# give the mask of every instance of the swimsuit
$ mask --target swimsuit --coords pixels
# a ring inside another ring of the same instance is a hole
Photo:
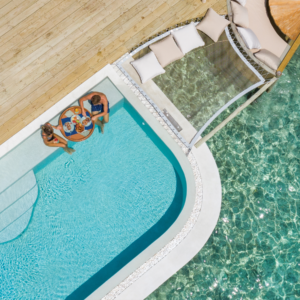
[[[90,101],[91,105],[91,111],[94,112],[101,112],[102,114],[104,107],[104,105],[102,104],[93,105]],[[108,109],[107,113],[110,113],[109,102],[107,101],[108,107]]]
[[[53,134],[51,135],[44,135],[42,136],[46,136],[48,142],[52,141],[52,140],[56,139]],[[59,142],[58,140],[57,142]]]

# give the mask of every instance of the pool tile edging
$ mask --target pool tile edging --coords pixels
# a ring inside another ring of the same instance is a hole
[[[192,212],[188,220],[180,232],[166,245],[158,252],[130,275],[104,297],[101,299],[106,300],[113,300],[131,285],[165,257],[185,239],[195,225],[201,210],[203,195],[202,181],[198,164],[192,152],[191,151],[187,157],[191,165],[195,181],[196,191],[196,197],[192,211]],[[184,153],[188,153],[188,148],[181,142],[170,128],[143,95],[130,81],[117,66],[117,61],[112,66],[112,67],[124,82],[146,107],[180,147]]]

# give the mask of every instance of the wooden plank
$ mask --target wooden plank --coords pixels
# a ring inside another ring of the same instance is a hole
[[[223,7],[218,11],[220,15],[227,15],[228,14],[227,5],[226,5]]]
[[[116,0],[110,5],[102,12],[97,15],[93,21],[97,23],[91,28],[83,26],[78,29],[81,30],[83,35],[77,36],[79,37],[72,42],[73,49],[74,47],[74,52],[67,56],[61,56],[62,59],[53,64],[50,70],[51,74],[55,75],[73,61],[77,59],[83,51],[81,49],[83,44],[87,49],[87,42],[93,45],[90,39],[102,30],[107,23],[105,20],[106,17],[110,15],[114,15],[117,10],[124,4],[126,3],[126,0]],[[49,65],[53,62],[48,61]],[[124,6],[121,8],[124,9]]]
[[[47,23],[47,17],[50,13],[48,12],[50,11],[61,2],[64,0],[51,0],[43,6],[35,13],[31,15],[25,20],[21,22],[17,25],[13,27],[10,31],[5,34],[1,36],[1,40],[2,44],[0,48],[0,55],[1,55],[7,51],[13,46],[14,46],[19,43],[17,42],[12,43],[13,38],[17,35],[21,37],[20,33],[24,30],[24,26],[28,32],[33,26],[36,26],[36,28],[40,28],[46,21]],[[10,41],[10,43],[6,45],[5,44]],[[22,37],[21,40],[23,41]]]
[[[0,9],[1,9],[9,3],[12,1],[10,0],[0,0]]]
[[[109,62],[111,63],[121,56],[129,50],[123,45],[123,44],[133,36],[140,30],[145,27],[162,14],[169,9],[169,5],[166,2],[161,5],[143,19],[136,25],[132,27],[123,34],[117,39],[112,42],[106,47],[100,50],[102,51],[97,53],[97,56],[101,57],[105,57],[109,56]],[[100,64],[99,66],[98,63],[94,66],[91,67],[97,71],[100,69]],[[117,56],[115,60],[114,58]]]
[[[15,85],[25,77],[29,77],[27,81],[34,81],[34,76],[38,76],[45,71],[49,69],[48,65],[53,66],[51,65],[57,64],[58,60],[68,55],[75,50],[72,44],[73,40],[85,32],[80,30],[82,29],[77,29],[53,47],[47,51],[40,57],[34,62],[30,64],[30,66],[23,69],[18,73],[14,75],[14,80],[8,78],[2,82],[6,89],[6,95],[8,96],[9,88],[13,89],[13,93],[16,94],[19,90],[15,88]],[[89,19],[93,17],[93,15],[97,15],[99,11],[95,10],[92,15],[91,13],[86,21],[92,27],[92,24]],[[36,66],[41,66],[38,71]],[[88,26],[85,30],[89,30]],[[20,85],[19,89],[23,88]],[[9,96],[14,96],[11,93]],[[106,0],[107,3],[110,0]],[[101,7],[99,5],[99,10]]]
[[[24,0],[16,0],[12,1],[0,0],[0,14],[5,15],[9,13],[15,17],[20,15],[20,20],[15,19],[11,24],[8,17],[0,22],[0,76],[0,121],[0,144],[21,129],[108,63],[113,62],[134,46],[155,33],[175,24],[205,13],[208,7],[213,6],[215,10],[224,10],[224,0],[208,0],[206,4],[196,0],[158,0],[150,2],[145,0],[116,0],[112,2],[107,1],[83,0],[45,0],[29,0],[25,5]],[[17,14],[21,7],[27,7],[25,15]]]
[[[7,102],[3,104],[3,108],[6,112],[2,114],[1,113],[0,126],[7,122],[12,118],[19,113],[27,107],[32,111],[36,108],[31,106],[34,102],[39,96],[47,91],[47,83],[48,85],[52,76],[50,73],[46,73],[39,77],[39,78],[37,82],[40,86],[36,89],[32,91],[31,89],[29,96],[23,98],[22,101],[15,103],[13,107],[10,107],[9,102]],[[26,94],[26,90],[34,88],[36,86],[30,86],[23,90]],[[1,109],[2,111],[2,106]]]
[[[76,29],[82,25],[83,20],[84,16],[83,13],[86,8],[87,7],[83,6],[78,9],[71,17],[64,20],[57,25],[55,32],[48,32],[43,36],[37,39],[28,46],[6,62],[0,68],[0,72],[2,72],[3,76],[0,73],[0,81],[20,71],[27,66],[32,62],[43,54],[52,47],[59,42],[64,39],[64,34],[69,34]],[[90,2],[95,2],[98,0],[90,0]],[[5,60],[3,56],[1,56],[1,59]],[[6,75],[7,76],[3,75],[5,70]]]
[[[1,31],[1,26],[2,26],[7,23],[9,25],[13,27],[16,22],[18,22],[18,19],[23,17],[22,16],[22,15],[29,7],[38,2],[37,0],[25,0],[27,1],[23,1],[13,9],[4,15],[0,18],[0,33]],[[45,0],[42,0],[42,1],[46,1]],[[49,1],[50,0],[46,0],[47,1]]]
[[[207,2],[200,5],[195,6],[195,9],[186,13],[182,14],[180,14],[181,20],[184,21],[184,20],[193,18],[200,17],[204,16],[208,8],[211,7],[216,4],[216,3],[221,0],[207,0]]]
[[[142,19],[143,14],[147,15],[147,9],[138,12],[141,6],[141,2],[137,2],[137,5],[123,14],[124,18],[124,23],[126,19],[128,21],[121,26],[117,23],[113,22],[104,27],[106,24],[101,22],[101,25],[98,29],[99,32],[88,40],[86,43],[82,43],[80,47],[76,49],[77,55],[81,56],[81,61],[87,60],[86,56],[87,58],[97,54],[100,50],[101,53],[101,47],[105,47],[108,43],[108,35],[110,40],[114,40],[118,35],[121,35],[128,26],[132,26],[132,23],[135,23],[138,18]],[[55,75],[61,70],[63,66],[67,64],[71,61],[74,61],[70,57],[66,57],[65,61],[62,61],[57,65],[50,69],[51,74]],[[153,3],[158,3],[158,1],[154,1]],[[148,7],[151,9],[151,6]]]
[[[46,22],[44,25],[38,28],[34,28],[34,31],[28,35],[28,30],[27,28],[19,33],[22,38],[24,42],[23,42],[16,46],[16,51],[7,50],[5,54],[4,54],[6,56],[5,61],[7,61],[11,58],[14,57],[24,49],[29,46],[37,39],[43,37],[45,42],[49,39],[52,34],[53,36],[53,28],[56,29],[56,26],[71,15],[80,8],[80,4],[76,1],[72,0],[67,0],[59,5],[52,10],[50,15],[55,14],[57,15]],[[0,53],[2,53],[2,46],[0,49]],[[3,54],[2,54],[0,58],[2,58]]]
[[[218,11],[219,15],[220,13],[220,12],[224,7],[228,7],[227,6],[226,0],[223,0],[216,2],[212,7],[213,10]]]
[[[24,1],[26,0],[20,0],[18,1],[10,1],[0,9],[0,19],[6,15],[16,7]]]
[[[178,20],[178,16],[176,15],[176,11],[181,9],[182,8],[187,4],[183,1],[179,1],[167,11],[164,13],[162,15],[152,22],[146,27],[141,30],[129,40],[124,43],[125,47],[129,50],[130,49],[139,43],[143,41],[158,32],[162,30],[162,28],[166,28],[168,27],[170,23],[175,25],[175,20]]]
[[[81,5],[77,1],[71,0],[56,1],[52,0],[51,2],[52,4],[49,8],[45,6],[39,16],[37,13],[35,17],[29,24],[25,24],[28,26],[23,26],[19,34],[25,39],[26,37],[30,35],[33,37],[37,38],[41,35],[40,32],[42,29],[42,34],[50,29],[58,24],[63,20],[69,16],[78,9]]]
[[[14,94],[7,94],[10,92],[7,88],[6,90],[2,92],[1,97],[2,95],[2,101],[8,97],[13,95],[19,91],[15,88],[15,84],[14,84],[12,85],[11,86],[11,92]],[[27,78],[22,84],[23,85],[24,85],[30,81],[30,80],[34,80],[38,75],[39,74],[34,72],[32,75],[33,76],[28,76],[28,80]],[[17,99],[15,99],[13,100],[17,102]],[[20,88],[22,88],[21,84],[20,86]],[[43,71],[42,69],[39,71]],[[9,78],[8,80],[10,80]]]
[[[300,44],[300,33],[297,38],[294,42],[290,49],[286,55],[278,68],[277,72],[281,72],[282,73],[293,56]]]
[[[128,38],[133,30],[133,33],[136,29],[136,26],[133,27],[122,36],[121,41],[116,41],[119,43],[114,42],[104,49],[103,53],[101,53],[106,55],[113,51],[111,50],[117,48],[119,44],[121,44],[122,39],[126,39],[127,36]],[[153,12],[153,16],[159,15],[159,12],[162,13],[169,7],[165,4],[163,4],[163,5]],[[148,17],[148,16],[144,15],[146,16],[139,25],[138,28],[141,28],[142,25],[143,27],[147,25]],[[5,114],[5,111],[9,108],[4,106],[3,106],[1,110],[1,114]],[[98,71],[100,66],[99,66],[100,63],[101,66],[103,65],[102,61],[99,63],[98,62],[96,68],[97,72]],[[153,9],[155,6],[154,7],[153,5],[149,7],[149,9]],[[18,97],[14,97],[13,101],[14,100],[19,98]],[[74,66],[76,65],[72,65],[72,68],[76,67]],[[20,102],[16,100],[16,104]],[[120,48],[117,50],[120,51]],[[125,49],[121,49],[124,50],[126,53]],[[25,95],[21,95],[19,96],[23,96]],[[95,68],[96,67],[92,68],[95,69]],[[6,118],[3,119],[6,120]]]
[[[128,18],[130,21],[131,23],[133,19],[132,20],[131,16],[128,16]],[[153,5],[149,7],[149,9],[153,9],[155,6],[154,7]],[[132,14],[135,14],[136,12],[137,11],[133,11]],[[61,88],[61,82],[58,87]],[[157,1],[157,4],[159,4],[159,1]],[[114,31],[117,33],[119,30],[118,28],[118,31]],[[143,12],[144,11],[140,12],[143,13]],[[134,16],[137,17],[137,15]],[[70,80],[70,78],[67,79]],[[110,37],[111,39],[111,36]]]

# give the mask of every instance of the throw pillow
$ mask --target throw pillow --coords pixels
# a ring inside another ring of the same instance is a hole
[[[131,63],[137,72],[140,78],[142,83],[144,83],[153,78],[161,74],[165,73],[165,70],[162,68],[153,52],[151,52],[132,62]]]

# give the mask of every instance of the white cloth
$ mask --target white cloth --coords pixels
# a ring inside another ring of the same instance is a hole
[[[246,45],[249,49],[261,49],[261,45],[257,37],[253,31],[249,28],[247,28],[237,27],[238,31]]]
[[[194,23],[190,23],[189,25],[184,26],[184,27],[177,30],[176,29],[172,31],[172,34],[178,46],[181,50],[183,54],[185,54],[196,48],[200,47],[205,45],[205,44],[201,37],[198,33],[196,28],[195,27]]]
[[[142,83],[144,83],[153,78],[161,74],[165,73],[165,71],[159,63],[154,53],[150,52],[141,58],[131,62],[132,66],[134,67],[138,74]]]

